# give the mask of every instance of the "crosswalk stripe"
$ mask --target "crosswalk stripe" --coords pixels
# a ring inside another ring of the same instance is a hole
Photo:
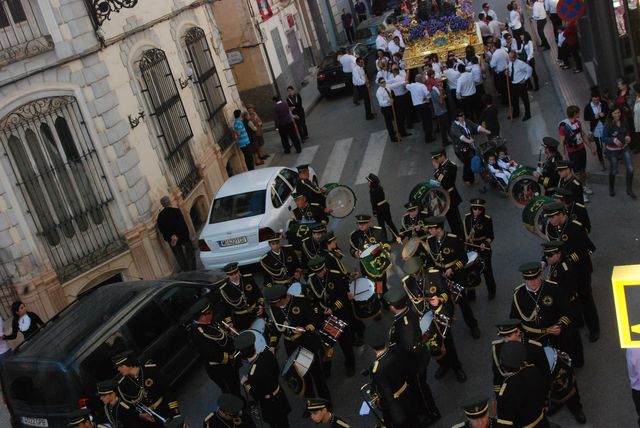
[[[314,146],[304,147],[300,154],[298,156],[294,165],[295,166],[303,164],[311,164],[320,145],[316,145]]]
[[[354,184],[362,184],[366,183],[366,177],[369,173],[378,174],[382,162],[384,150],[388,136],[387,130],[382,130],[370,134],[370,136],[365,153],[363,157],[363,162],[360,168]]]
[[[321,184],[340,182],[340,178],[350,150],[353,138],[347,138],[336,141],[327,162],[320,181]]]
[[[397,171],[399,176],[410,176],[418,174],[420,165],[423,161],[420,156],[416,156],[415,151],[415,146],[406,143],[403,147],[402,155],[402,159],[399,166]]]

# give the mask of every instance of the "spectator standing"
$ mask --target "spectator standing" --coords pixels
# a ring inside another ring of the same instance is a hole
[[[549,18],[552,24],[554,36],[558,37],[557,36],[562,25],[562,21],[557,12],[557,5],[560,0],[544,0],[545,8],[549,15]]]
[[[189,230],[182,213],[180,209],[172,206],[171,199],[167,196],[163,196],[160,201],[163,208],[160,212],[157,219],[157,226],[164,239],[169,245],[182,271],[191,271],[196,269],[195,253],[192,242],[189,235]]]
[[[338,56],[338,60],[342,66],[342,70],[345,75],[347,81],[347,85],[351,88],[353,96],[353,103],[359,106],[358,95],[353,85],[353,78],[352,76],[354,68],[356,65],[356,57],[349,51],[345,48],[343,48]]]
[[[524,28],[521,20],[521,16],[518,4],[514,1],[513,1],[507,5],[507,9],[509,12],[509,20],[508,18],[509,27],[515,39],[519,39],[520,34],[524,33]]]
[[[585,106],[583,115],[585,121],[589,122],[591,136],[596,146],[597,155],[600,162],[602,171],[606,171],[606,167],[604,162],[602,142],[601,139],[606,119],[609,113],[609,107],[607,103],[602,103],[598,87],[593,87],[591,90],[591,101]]]
[[[503,105],[508,105],[507,78],[505,74],[506,71],[509,66],[509,55],[507,49],[503,47],[501,42],[498,38],[494,43],[495,48],[490,62],[490,66],[494,71],[495,80],[497,93],[501,95],[502,99]]]
[[[250,119],[254,125],[256,130],[256,138],[258,145],[258,156],[260,160],[266,160],[269,156],[264,147],[264,137],[263,122],[255,109],[254,105],[250,104],[247,107],[249,114]]]
[[[630,148],[631,139],[630,132],[625,123],[622,117],[622,109],[619,105],[615,105],[611,110],[604,127],[602,138],[606,148],[606,154],[609,161],[609,196],[615,196],[615,178],[620,160],[624,161],[626,169],[626,188],[627,194],[633,199],[637,199],[632,189],[633,181],[633,165]]]
[[[533,42],[529,33],[525,31],[521,34],[518,41],[518,45],[517,52],[519,57],[529,65],[532,69],[532,75],[534,91],[539,91],[539,81],[538,76],[536,72],[535,66],[534,47]]]
[[[5,341],[16,339],[18,332],[22,333],[25,341],[27,340],[44,324],[41,318],[35,313],[27,310],[26,305],[20,301],[14,301],[11,307],[11,310],[13,315],[12,324],[12,332],[8,335],[3,335],[2,339]]]
[[[570,54],[574,61],[574,73],[581,73],[583,70],[580,52],[579,42],[577,30],[577,26],[575,22],[570,22],[567,26],[563,33],[566,46],[567,58]],[[569,65],[566,62],[565,60],[565,65]]]
[[[407,76],[407,80],[406,89],[410,92],[411,96],[412,104],[418,116],[422,122],[425,143],[429,143],[433,141],[432,128],[432,112],[429,104],[430,96],[427,86],[423,82],[423,76],[420,74],[415,75],[415,83],[408,83],[408,73]]]
[[[540,42],[539,47],[545,50],[551,49],[546,36],[544,30],[547,20],[547,14],[545,8],[545,0],[536,0],[532,7],[532,18],[535,22],[538,35]]]
[[[357,0],[355,4],[355,11],[357,15],[358,21],[358,23],[361,23],[367,19],[367,15],[366,8],[365,4],[360,0]]]
[[[460,106],[468,119],[475,120],[479,114],[479,104],[477,97],[476,87],[473,79],[473,75],[468,71],[464,65],[460,64],[457,66],[459,74],[457,82],[457,87],[456,94],[460,102]]]
[[[352,76],[354,86],[358,94],[359,98],[364,99],[365,115],[365,120],[373,120],[374,118],[371,105],[371,100],[369,92],[370,83],[369,82],[364,71],[364,61],[362,58],[358,58]]]
[[[378,34],[376,38],[376,49],[378,50],[382,50],[383,52],[387,52],[388,50],[388,44],[387,40],[385,36],[385,30],[383,26],[378,27]]]
[[[234,122],[233,127],[235,136],[238,142],[238,144],[244,156],[244,159],[248,170],[250,171],[254,169],[253,158],[251,151],[250,144],[250,140],[246,129],[241,118],[242,114],[240,110],[235,110],[233,114],[234,114]]]
[[[288,96],[287,99],[287,103],[290,109],[296,124],[297,129],[300,137],[303,142],[308,138],[308,131],[306,123],[306,114],[303,105],[301,96],[291,85],[287,89]]]
[[[632,395],[632,399],[638,416],[638,425],[640,428],[640,348],[628,348],[626,351],[626,359]]]
[[[490,16],[486,16],[486,18],[487,24],[491,32],[491,34],[495,40],[500,40],[501,36],[502,29],[504,28],[504,24],[496,19]]]
[[[634,125],[635,94],[631,89],[626,78],[621,78],[617,80],[617,91],[614,104],[622,106],[623,116],[623,120],[627,122],[630,130],[633,132],[637,129]]]
[[[486,16],[483,12],[478,14],[478,19],[477,23],[480,30],[481,36],[484,40],[485,37],[492,36],[492,32],[488,25],[486,18]]]
[[[257,129],[253,123],[250,119],[248,110],[242,113],[242,122],[244,126],[250,141],[249,150],[252,156],[252,161],[254,165],[262,165],[264,162],[259,158],[258,153],[259,150],[256,135],[256,131]]]
[[[431,68],[427,73],[427,79],[426,83],[432,104],[434,113],[440,132],[443,146],[449,145],[449,139],[448,134],[449,128],[448,111],[445,98],[445,93],[441,86],[441,81],[435,78],[435,71]]]
[[[512,50],[509,54],[510,63],[508,69],[507,68],[512,84],[511,95],[512,107],[511,118],[519,117],[520,113],[519,101],[522,100],[525,111],[522,121],[526,121],[531,118],[530,105],[527,89],[527,81],[531,78],[533,70],[527,63],[517,58],[516,52]]]
[[[301,153],[301,143],[295,128],[294,120],[292,116],[291,112],[287,103],[283,102],[279,96],[275,96],[271,99],[275,102],[274,109],[274,123],[278,130],[285,155],[286,154],[290,153],[291,147],[289,140],[293,143],[297,153]]]
[[[347,12],[345,8],[342,9],[341,19],[349,44],[352,44],[355,38],[355,33],[354,28],[353,17],[351,13]]]
[[[635,93],[635,100],[633,110],[633,123],[634,125],[632,137],[632,148],[634,149],[634,153],[638,152],[635,148],[640,146],[640,86],[636,86]]]
[[[595,148],[591,146],[579,119],[580,108],[572,105],[567,107],[566,112],[567,118],[560,122],[559,129],[560,142],[564,152],[565,158],[568,158],[572,163],[572,167],[583,187],[584,197],[584,202],[589,202],[588,196],[594,193],[586,184],[586,162],[587,164],[586,150],[587,144],[593,155],[596,155]]]
[[[494,21],[498,21],[498,18],[496,12],[491,9],[489,4],[487,3],[483,3],[482,6],[485,16],[489,17],[490,16]]]

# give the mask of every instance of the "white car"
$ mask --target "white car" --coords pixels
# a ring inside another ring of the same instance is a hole
[[[238,262],[241,266],[256,263],[270,249],[267,239],[273,232],[286,232],[292,217],[292,211],[296,204],[291,196],[298,181],[298,174],[295,169],[284,167],[270,167],[246,172],[230,177],[218,191],[212,203],[208,217],[208,222],[199,235],[200,258],[205,269],[219,269],[231,262]],[[310,168],[310,179],[316,182],[314,171]]]

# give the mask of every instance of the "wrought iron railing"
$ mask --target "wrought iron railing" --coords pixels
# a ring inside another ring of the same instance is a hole
[[[14,301],[18,300],[17,292],[12,283],[12,277],[7,268],[4,262],[0,262],[0,317],[6,321],[12,319],[11,306]]]
[[[68,280],[122,252],[127,247],[112,215],[114,199],[102,165],[87,130],[75,97],[59,96],[35,100],[16,109],[0,121],[0,141],[11,162],[15,184],[26,204],[27,212],[31,217],[51,261],[61,281]]]
[[[0,67],[36,55],[54,48],[53,40],[49,34],[37,4],[36,0],[0,0]]]

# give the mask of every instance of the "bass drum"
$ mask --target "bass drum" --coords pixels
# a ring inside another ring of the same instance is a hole
[[[296,250],[300,251],[302,248],[302,240],[308,237],[311,237],[311,227],[316,223],[312,221],[311,222],[302,220],[304,221],[290,223],[288,229],[286,233],[286,238],[289,244],[291,244]]]
[[[435,314],[430,310],[420,318],[420,329],[422,334],[421,338],[421,342],[429,351],[431,355],[437,358],[443,357],[446,353],[446,349],[444,345],[444,340],[437,327],[433,319]]]
[[[522,219],[524,227],[530,232],[548,241],[549,238],[547,234],[547,219],[544,215],[544,207],[554,202],[553,198],[546,196],[536,196],[530,200],[523,210]]]
[[[533,174],[535,172],[535,168],[521,166],[512,173],[509,180],[508,193],[512,201],[519,207],[525,207],[531,199],[537,196],[541,196],[545,194],[544,186],[540,184]]]
[[[380,314],[382,307],[380,301],[375,293],[375,284],[370,280],[366,278],[358,278],[349,284],[349,290],[354,296],[352,302],[355,316],[360,319],[368,319],[376,317]]]
[[[357,199],[353,190],[346,186],[336,183],[329,183],[324,186],[326,193],[326,207],[332,209],[330,215],[336,218],[343,218],[352,213],[355,207]]]
[[[442,188],[440,184],[437,180],[432,179],[426,182],[420,183],[413,188],[409,196],[410,201],[418,204],[430,214],[428,215],[440,216],[444,216],[450,208],[450,197],[448,192]]]

